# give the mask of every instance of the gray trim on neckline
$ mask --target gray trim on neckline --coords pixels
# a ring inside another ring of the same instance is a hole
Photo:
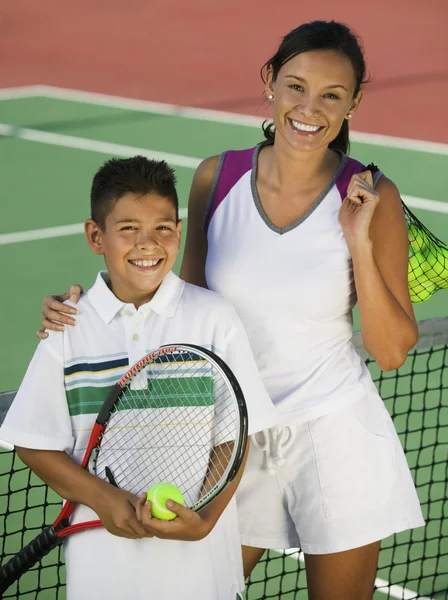
[[[252,160],[251,187],[252,195],[254,202],[259,214],[267,226],[273,231],[281,235],[294,229],[307,219],[317,208],[321,203],[334,185],[347,163],[347,156],[341,152],[339,153],[341,156],[341,163],[327,186],[302,216],[287,227],[283,228],[280,228],[274,225],[266,214],[262,206],[258,193],[256,185],[256,179],[258,167],[258,155],[260,150],[263,146],[263,143],[257,146],[254,152]]]

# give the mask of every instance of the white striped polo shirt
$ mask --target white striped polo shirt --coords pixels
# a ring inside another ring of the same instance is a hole
[[[14,401],[0,430],[1,438],[15,445],[37,449],[66,451],[79,463],[82,459],[95,418],[110,389],[131,366],[150,351],[162,345],[188,343],[205,347],[215,352],[228,364],[240,383],[247,403],[251,433],[276,425],[278,421],[277,413],[261,381],[246,334],[239,318],[230,303],[214,292],[185,283],[172,272],[167,275],[151,301],[136,309],[132,304],[125,304],[116,298],[107,285],[107,272],[98,273],[96,283],[79,301],[76,327],[67,327],[63,334],[50,331],[50,336],[39,344]],[[193,543],[154,539],[130,540],[113,536],[104,530],[84,532],[69,538],[66,547],[69,574],[74,570],[85,571],[80,562],[87,551],[86,540],[103,543],[101,560],[108,572],[113,573],[113,595],[107,599],[153,597],[219,600],[234,600],[235,594],[243,589],[241,556],[235,499],[232,499],[212,533],[203,540]],[[101,577],[96,575],[99,588],[98,594],[78,580],[70,583],[70,598],[83,599],[89,597],[102,598]],[[72,518],[72,524],[97,518],[92,510],[84,506],[78,506]],[[197,564],[208,576],[193,583],[191,575],[197,572]],[[177,565],[176,578],[169,572],[173,564]]]
[[[256,187],[258,154],[261,146],[246,150],[225,152],[220,158],[211,196],[203,220],[208,242],[206,277],[208,286],[228,298],[235,307],[245,326],[257,364],[267,390],[281,414],[282,422],[307,420],[326,414],[364,395],[366,389],[375,389],[369,373],[352,342],[352,311],[356,298],[351,257],[338,221],[338,213],[352,175],[366,169],[361,163],[341,154],[341,164],[330,183],[302,217],[284,229],[277,228],[265,214]]]

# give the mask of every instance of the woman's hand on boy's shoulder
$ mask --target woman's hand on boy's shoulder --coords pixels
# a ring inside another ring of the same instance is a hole
[[[168,521],[157,519],[151,515],[151,502],[146,500],[146,494],[143,494],[139,499],[136,505],[136,513],[139,520],[148,532],[153,534],[156,538],[186,541],[197,541],[206,537],[213,528],[215,523],[201,517],[200,513],[194,511],[178,503],[171,500],[167,500],[167,508],[178,516],[172,520]]]
[[[42,312],[41,328],[36,333],[37,337],[43,340],[49,336],[45,329],[56,331],[64,331],[64,325],[76,325],[76,320],[71,315],[75,315],[77,310],[63,302],[70,300],[72,304],[76,304],[79,300],[83,290],[82,286],[78,284],[73,284],[70,288],[69,292],[59,295],[50,295],[45,297]]]

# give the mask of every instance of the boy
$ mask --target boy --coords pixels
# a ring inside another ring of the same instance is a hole
[[[53,333],[39,345],[1,430],[1,437],[15,445],[19,456],[32,470],[63,497],[79,502],[71,523],[100,518],[105,527],[70,536],[65,544],[68,600],[115,600],[149,598],[164,600],[232,600],[243,590],[242,564],[235,502],[232,496],[241,475],[213,502],[198,514],[175,503],[166,505],[179,516],[173,521],[167,522],[151,518],[145,501],[86,472],[79,466],[93,422],[110,385],[116,382],[127,369],[149,351],[164,344],[185,342],[211,348],[227,362],[239,381],[248,405],[250,434],[276,424],[276,412],[261,383],[244,330],[233,308],[217,294],[185,283],[171,272],[180,246],[182,224],[178,217],[178,202],[173,171],[164,163],[136,157],[128,159],[114,159],[107,161],[94,177],[91,193],[91,218],[85,222],[86,237],[93,253],[104,256],[108,271],[99,273],[95,283],[78,304],[79,324],[61,334]]]

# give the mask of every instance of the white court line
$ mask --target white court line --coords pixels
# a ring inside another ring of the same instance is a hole
[[[76,224],[66,225],[25,231],[2,234],[0,234],[0,245],[4,245],[54,238],[80,234],[84,234],[84,223],[78,223]],[[187,208],[179,208],[179,219],[187,219]]]
[[[180,106],[166,103],[156,102],[127,98],[123,97],[45,85],[34,85],[0,90],[0,99],[9,99],[39,96],[85,103],[96,105],[185,118],[260,128],[265,118],[223,111]],[[352,131],[350,135],[352,141],[359,143],[437,154],[448,155],[448,144],[376,134]]]
[[[402,198],[409,207],[422,209],[434,212],[448,213],[448,202],[443,202],[432,200],[424,199],[412,196],[403,195]]]
[[[0,89],[0,100],[7,100],[25,98],[36,97],[42,95],[42,85],[28,85],[30,86],[25,86],[9,88],[4,88]]]
[[[174,166],[190,168],[196,168],[201,161],[201,159],[147,149],[100,141],[52,133],[26,128],[22,128],[0,123],[0,136],[16,138],[23,140],[36,142],[76,149],[103,153],[118,156],[123,156],[127,157],[139,154],[155,160],[164,160]]]
[[[0,245],[4,245],[24,242],[45,239],[61,237],[84,233],[84,222],[75,224],[38,229],[4,234],[0,234]]]
[[[387,594],[391,597],[401,600],[433,600],[428,597],[418,596],[416,592],[395,584],[393,586],[387,581],[380,578],[375,578],[375,586],[379,589],[375,590],[379,593]],[[288,550],[274,550],[277,552],[302,563],[305,563],[303,552],[297,549],[290,549]]]

